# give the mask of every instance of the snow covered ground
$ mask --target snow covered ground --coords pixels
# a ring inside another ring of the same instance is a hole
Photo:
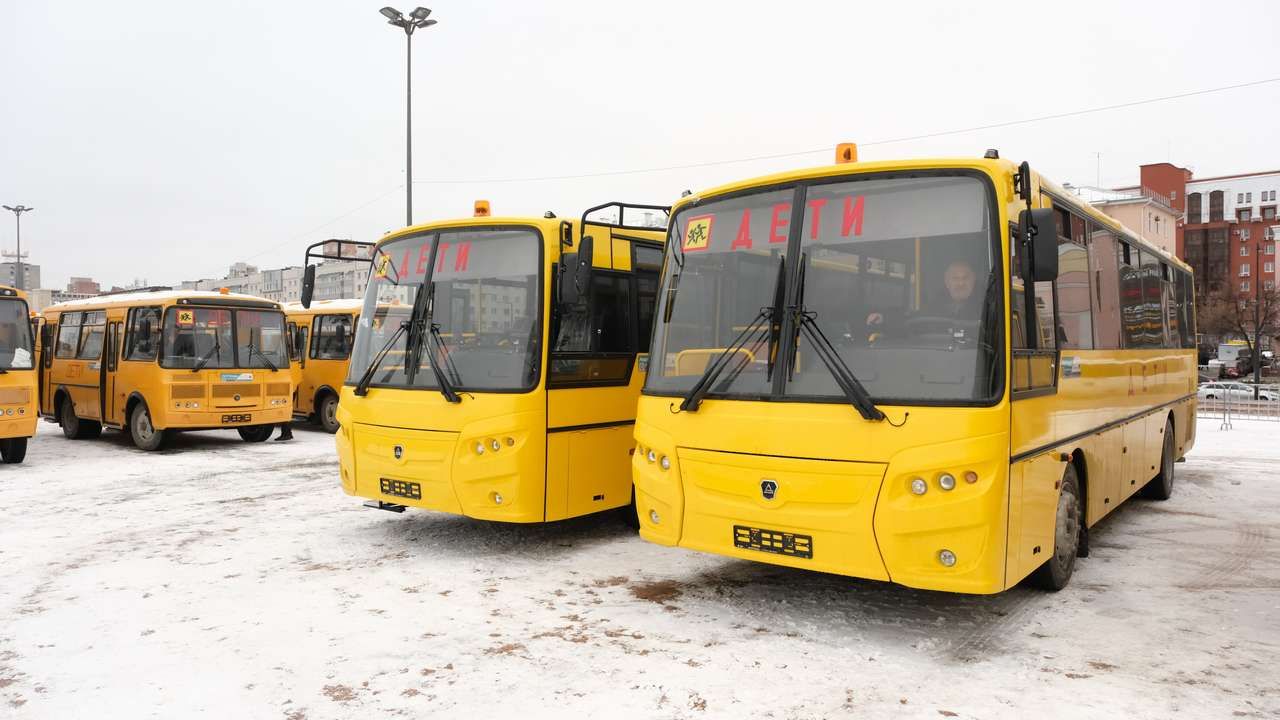
[[[720,558],[645,544],[612,515],[535,527],[498,525],[424,512],[388,513],[369,510],[340,492],[331,436],[299,427],[295,443],[244,445],[233,432],[184,435],[164,454],[141,454],[116,432],[96,441],[68,442],[56,427],[43,423],[23,466],[0,466],[0,718],[121,717],[301,718],[390,717],[975,717],[1276,717],[1280,709],[1280,423],[1238,421],[1230,433],[1203,419],[1195,452],[1177,468],[1175,498],[1165,503],[1134,500],[1101,525],[1068,590],[1052,595],[1021,588],[991,598],[940,594]]]

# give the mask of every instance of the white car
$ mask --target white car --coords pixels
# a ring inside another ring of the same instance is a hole
[[[1199,385],[1198,399],[1224,399],[1229,398],[1233,399],[1250,400],[1254,399],[1254,387],[1241,382],[1212,382]],[[1267,401],[1274,400],[1277,396],[1274,390],[1270,388],[1261,388],[1258,395],[1258,399]]]

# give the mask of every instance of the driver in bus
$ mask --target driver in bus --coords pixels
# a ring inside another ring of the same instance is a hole
[[[945,289],[934,301],[916,313],[910,314],[919,317],[932,317],[973,321],[980,317],[981,309],[981,298],[975,294],[976,275],[971,264],[967,260],[959,259],[951,262],[943,274],[943,282]],[[875,328],[884,324],[884,313],[873,311],[866,317],[866,325],[870,328]]]

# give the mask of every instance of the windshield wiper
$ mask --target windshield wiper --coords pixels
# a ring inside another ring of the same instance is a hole
[[[732,358],[739,357],[739,363],[721,385],[724,389],[735,379],[750,362],[750,358],[738,355],[750,338],[765,327],[766,333],[761,339],[768,338],[767,376],[771,378],[774,365],[773,351],[775,336],[775,319],[778,315],[777,308],[780,298],[779,292],[782,288],[785,260],[780,260],[773,293],[774,306],[762,307],[756,318],[735,338],[735,340],[708,364],[698,382],[689,390],[680,406],[681,411],[696,411],[705,395],[709,392],[719,376],[728,366]],[[758,349],[760,343],[758,339],[752,350]]]
[[[196,365],[192,367],[192,372],[197,372],[203,369],[207,364],[214,354],[220,354],[220,345],[215,335],[215,341],[213,346],[197,361]]]
[[[458,403],[462,401],[436,360],[440,352],[429,340],[439,339],[438,328],[432,321],[433,316],[435,284],[433,280],[421,288],[415,302],[412,318],[411,334],[409,340],[409,363],[407,369],[407,383],[412,386],[417,373],[421,366],[423,346],[427,346],[430,353],[430,367],[442,394],[449,403]]]
[[[455,385],[461,384],[461,376],[451,356],[449,349],[444,340],[440,332],[440,326],[437,322],[430,325],[430,332],[445,360],[445,370],[447,370],[450,376],[451,382]]]
[[[273,372],[277,372],[279,368],[274,364],[254,343],[250,342],[247,347],[251,358],[255,352],[266,364],[269,369]]]
[[[439,326],[433,323],[428,319],[428,337],[436,343],[431,350],[431,357],[430,366],[437,381],[441,393],[449,403],[460,403],[461,399],[438,362],[437,357],[444,358],[456,376],[457,370],[452,364],[452,360],[445,355],[445,346],[439,334]]]
[[[815,353],[827,368],[849,402],[864,419],[876,421],[885,420],[885,415],[874,404],[865,388],[860,382],[818,325],[816,319],[816,313],[805,310],[803,305],[804,295],[805,271],[807,264],[807,255],[802,255],[798,283],[798,304],[793,310],[798,334],[804,334],[814,348]],[[795,342],[795,347],[798,354],[799,343]]]
[[[390,336],[361,377],[354,389],[354,395],[363,396],[367,395],[368,389],[374,375],[398,338],[407,331],[410,321],[402,321],[399,328]]]

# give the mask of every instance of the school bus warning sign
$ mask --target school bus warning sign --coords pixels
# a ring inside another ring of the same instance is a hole
[[[375,277],[380,278],[385,278],[387,277],[390,260],[390,256],[384,253],[379,255],[375,269]]]
[[[705,250],[709,248],[714,216],[709,214],[692,218],[688,222],[681,247],[685,252]]]
[[[190,326],[194,325],[194,310],[179,310],[177,314],[177,325],[182,326]]]

